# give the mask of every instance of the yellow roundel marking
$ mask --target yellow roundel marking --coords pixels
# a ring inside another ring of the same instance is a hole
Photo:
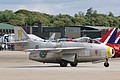
[[[18,30],[18,37],[22,37],[22,30]]]
[[[111,58],[112,56],[110,52],[110,49],[112,48],[108,47],[107,52],[108,58]]]

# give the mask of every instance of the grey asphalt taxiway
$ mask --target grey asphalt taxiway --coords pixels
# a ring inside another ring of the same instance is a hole
[[[111,59],[109,62],[110,63],[110,67],[107,68],[103,66],[103,63],[91,64],[93,63],[78,63],[80,64],[76,67],[70,67],[70,65],[67,66],[69,67],[59,67],[59,64],[44,64],[42,63],[29,60],[29,53],[22,52],[16,51],[0,51],[0,80],[120,80],[120,58]]]

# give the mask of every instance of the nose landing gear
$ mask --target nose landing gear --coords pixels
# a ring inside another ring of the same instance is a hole
[[[108,59],[106,57],[104,64],[105,67],[109,67]]]
[[[105,67],[109,67],[109,63],[107,62],[105,62],[104,65]]]

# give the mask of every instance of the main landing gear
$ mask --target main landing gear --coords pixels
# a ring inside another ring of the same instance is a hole
[[[60,66],[63,67],[67,67],[67,63],[68,65],[67,61],[62,61],[64,60],[60,61]]]
[[[68,62],[63,60],[61,61],[60,62],[60,66],[63,67],[67,67],[68,63]],[[71,67],[75,67],[79,64],[77,62],[70,62]]]
[[[69,64],[73,67],[75,67],[79,64],[77,62],[73,62]]]
[[[105,68],[106,67],[110,67],[109,66],[108,60],[107,57],[104,63]]]

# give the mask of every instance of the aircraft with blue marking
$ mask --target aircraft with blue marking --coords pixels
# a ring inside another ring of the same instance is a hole
[[[120,42],[120,38],[119,35],[120,37],[120,32],[118,32],[118,28],[113,28],[109,30],[100,40],[100,42],[109,46],[113,48],[114,48],[115,52],[114,58],[115,57],[119,57],[120,55],[120,45],[119,40]]]
[[[17,44],[15,44],[16,48],[21,48],[20,46],[24,44],[25,45],[21,47],[24,47],[22,50],[30,52],[29,57],[30,60],[32,60],[45,63],[56,63],[60,64],[61,67],[66,67],[68,63],[73,67],[75,67],[79,64],[77,63],[86,62],[91,62],[95,63],[98,62],[102,62],[100,61],[104,62],[104,66],[107,67],[109,66],[108,59],[112,57],[113,55],[114,57],[114,49],[111,47],[107,46],[103,44],[89,43],[73,42],[44,42],[40,41],[42,42],[35,41],[31,39],[30,38],[24,30],[20,27],[16,27],[14,33],[15,31],[15,39]]]
[[[120,44],[120,31],[119,31],[116,36],[115,44]]]

